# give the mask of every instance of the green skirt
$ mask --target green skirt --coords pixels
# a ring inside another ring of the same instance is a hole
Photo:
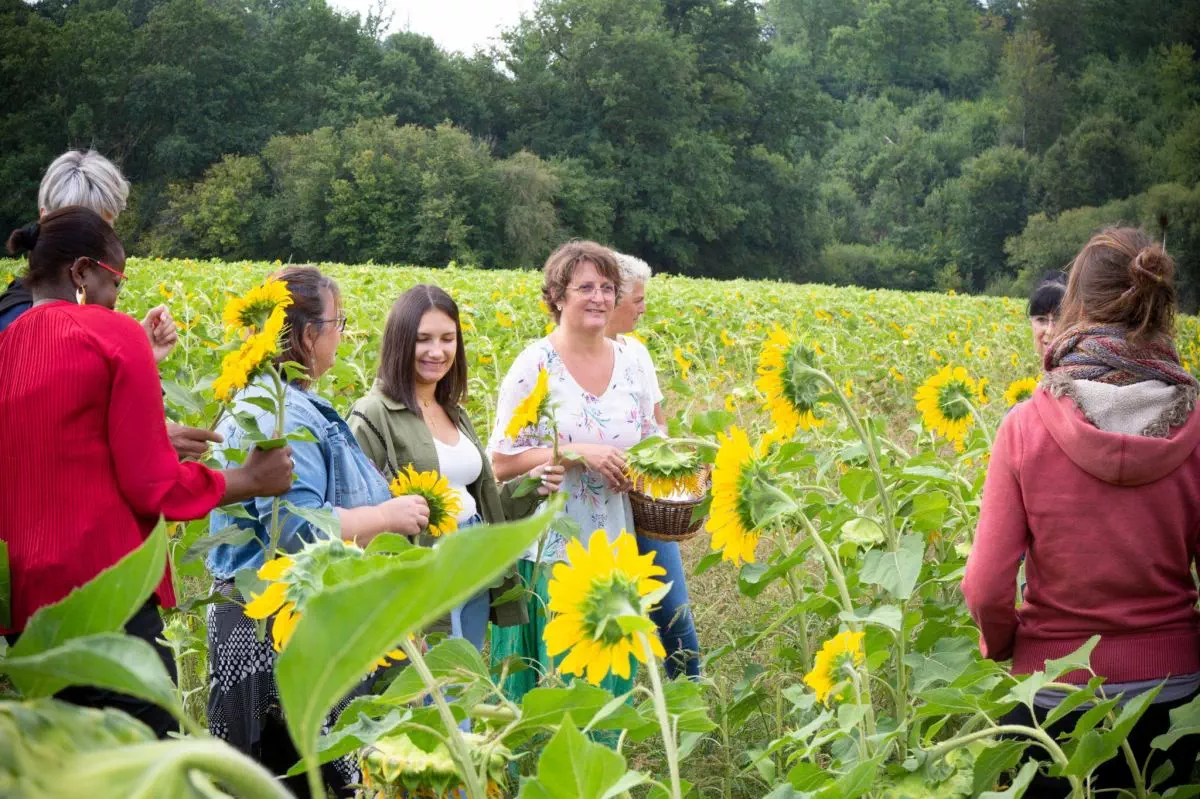
[[[491,663],[494,671],[498,671],[503,661],[516,656],[527,666],[525,670],[509,675],[501,687],[511,701],[520,703],[525,694],[537,686],[541,677],[554,669],[565,654],[552,659],[548,655],[543,635],[547,623],[548,585],[551,568],[548,564],[543,568],[533,589],[537,596],[527,596],[529,622],[523,625],[510,627],[491,627]],[[610,673],[601,683],[601,687],[616,696],[628,693],[633,687],[637,664],[634,660],[629,680]],[[524,585],[531,586],[535,564],[529,560],[522,559],[517,561],[517,571]],[[571,683],[573,676],[563,675],[564,682]]]

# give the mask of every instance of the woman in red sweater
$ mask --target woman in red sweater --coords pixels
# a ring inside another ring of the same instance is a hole
[[[251,452],[243,468],[215,471],[197,463],[180,463],[168,438],[159,380],[149,341],[136,320],[113,310],[124,276],[125,253],[113,229],[95,212],[75,205],[49,214],[39,223],[13,232],[7,244],[11,254],[30,253],[26,279],[35,303],[0,336],[0,504],[0,539],[6,543],[11,563],[12,626],[0,630],[13,641],[39,608],[58,601],[140,545],[162,516],[173,522],[201,518],[216,506],[257,496],[282,494],[291,486],[291,449]],[[118,707],[145,721],[162,737],[176,725],[165,711],[133,698],[92,689],[70,687],[59,697],[84,705]],[[155,595],[125,628],[155,646],[172,676],[175,667],[170,652],[156,643],[163,631],[157,608],[175,604],[170,576],[165,573]]]
[[[1198,381],[1181,366],[1172,340],[1176,302],[1173,260],[1138,229],[1113,227],[1094,236],[1074,259],[1054,341],[1044,354],[1045,379],[1030,400],[1015,406],[999,427],[990,460],[978,527],[962,585],[968,608],[980,628],[982,654],[996,660],[1011,659],[1014,674],[1029,674],[1082,646],[1092,635],[1102,636],[1091,657],[1092,669],[1106,680],[1101,691],[1126,701],[1161,684],[1162,688],[1128,739],[1140,767],[1151,754],[1150,741],[1169,727],[1168,710],[1190,702],[1200,691],[1200,617],[1192,571],[1200,539],[1200,415],[1195,412]],[[1200,739],[1189,735],[1167,752],[1174,775],[1156,790],[1189,782]],[[1130,788],[1134,778],[1120,754],[1098,768],[1092,788]],[[1070,791],[1065,781],[1039,774],[1028,796],[1064,796]],[[1066,694],[1046,689],[1034,701],[1039,722]],[[1027,581],[1020,606],[1014,606],[1017,570],[1024,555]],[[1082,708],[1047,728],[1051,735],[1073,729]],[[1030,724],[1030,710],[1022,704],[1005,722]],[[1081,669],[1062,678],[1068,683],[1085,684],[1089,675]],[[1152,774],[1165,757],[1157,751],[1146,774]]]

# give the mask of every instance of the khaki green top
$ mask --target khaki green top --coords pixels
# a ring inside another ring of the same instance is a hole
[[[441,470],[432,435],[424,421],[405,405],[386,396],[376,381],[367,395],[356,402],[347,421],[362,449],[390,481],[400,471],[411,465],[417,472]],[[480,477],[467,487],[484,522],[490,524],[523,518],[533,513],[542,498],[533,493],[521,498],[512,496],[520,480],[510,481],[502,486],[497,485],[489,459],[466,413],[460,408],[454,408],[449,415],[458,428],[481,453],[482,467]],[[528,622],[526,602],[512,600],[491,608],[491,621],[499,626],[514,626]],[[490,591],[493,601],[518,584],[514,571]],[[416,542],[429,547],[436,539],[424,533]]]

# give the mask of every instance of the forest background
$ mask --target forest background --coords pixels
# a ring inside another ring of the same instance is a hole
[[[1118,220],[1143,225],[1178,258],[1185,308],[1195,310],[1200,294],[1200,2],[1163,0],[800,0],[544,0],[488,52],[449,55],[420,34],[391,33],[385,15],[349,16],[311,0],[0,0],[0,223],[7,230],[31,220],[45,165],[68,147],[94,147],[119,163],[133,184],[132,203],[117,225],[131,253],[232,259],[535,266],[567,236],[591,237],[642,257],[660,270],[697,276],[769,278],[881,287],[1021,293],[1043,270],[1062,267],[1095,227]]]

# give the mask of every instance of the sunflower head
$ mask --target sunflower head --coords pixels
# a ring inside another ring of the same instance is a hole
[[[549,375],[545,367],[540,367],[535,382],[528,395],[517,405],[510,420],[505,429],[505,436],[514,441],[526,428],[537,429],[549,414]]]
[[[864,633],[845,631],[826,641],[815,657],[813,669],[804,677],[803,682],[815,691],[818,701],[829,705],[831,699],[841,700],[843,696],[839,689],[842,683],[848,678],[850,671],[861,665],[865,657],[863,646]]]
[[[672,443],[668,440],[656,438],[647,440],[626,452],[626,474],[643,492],[654,498],[666,498],[678,494],[685,494],[690,497],[698,497],[701,493],[702,464],[699,454],[693,450]]]
[[[818,415],[818,404],[823,388],[820,379],[808,370],[816,367],[818,352],[817,345],[810,346],[797,340],[788,332],[776,327],[768,336],[760,352],[755,387],[764,395],[766,408],[780,433],[790,438],[797,428],[807,431],[822,426],[825,420]]]
[[[227,330],[231,334],[247,331],[254,332],[263,332],[272,316],[277,314],[279,320],[276,324],[282,327],[283,313],[294,301],[285,282],[269,278],[266,282],[249,290],[244,296],[230,298],[223,311],[223,321]]]
[[[385,736],[359,751],[359,761],[367,797],[447,797],[465,795],[465,788],[446,743],[438,742],[430,752],[420,748],[404,733]],[[494,746],[489,748],[487,796],[491,799],[504,796],[506,780],[505,768],[511,753],[503,747]],[[487,742],[486,736],[464,732],[462,739],[476,759],[484,757],[480,747]]]
[[[914,396],[918,410],[921,414],[926,428],[957,444],[961,443],[974,421],[973,405],[978,401],[979,390],[976,381],[970,377],[965,368],[947,365],[921,385]]]
[[[610,543],[604,530],[596,530],[585,548],[579,539],[572,539],[567,548],[567,562],[555,564],[548,587],[551,618],[543,633],[549,656],[566,654],[559,666],[562,672],[586,677],[591,684],[598,684],[610,671],[624,678],[631,676],[631,657],[647,661],[639,637],[644,635],[654,655],[663,659],[665,653],[649,615],[654,599],[668,586],[655,578],[665,574],[665,570],[654,563],[654,553],[639,556],[635,539],[623,531],[614,544]]]
[[[458,530],[458,515],[462,510],[462,503],[458,492],[449,485],[447,478],[434,471],[416,472],[410,464],[405,470],[398,473],[390,485],[392,496],[419,495],[425,499],[429,508],[429,519],[428,528],[431,535],[439,536]]]
[[[1004,394],[1004,398],[1008,407],[1012,407],[1018,403],[1031,397],[1038,384],[1037,378],[1027,377],[1015,381],[1008,386]]]
[[[717,433],[719,448],[716,456],[712,479],[712,500],[709,519],[706,526],[712,535],[711,548],[722,553],[722,559],[738,565],[741,561],[754,562],[756,546],[760,535],[753,520],[751,493],[757,473],[757,462],[746,433],[736,426],[731,426],[727,434]]]

